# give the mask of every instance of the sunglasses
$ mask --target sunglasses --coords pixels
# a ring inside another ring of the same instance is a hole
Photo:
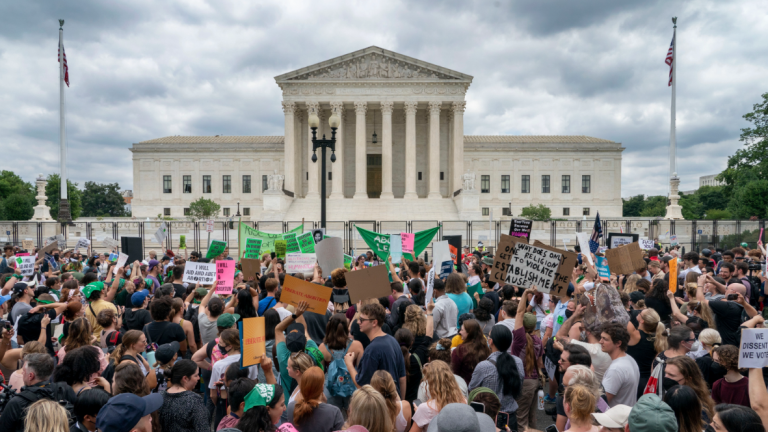
[[[690,339],[685,339],[684,342],[693,342],[697,340],[694,338],[688,338]]]

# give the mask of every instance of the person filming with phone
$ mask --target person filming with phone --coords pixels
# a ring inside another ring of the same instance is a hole
[[[758,312],[745,300],[746,288],[742,283],[732,283],[727,286],[725,293],[725,298],[717,301],[711,301],[706,298],[703,291],[704,285],[707,280],[705,275],[698,277],[696,295],[698,301],[708,305],[714,314],[716,323],[724,345],[730,345],[739,346],[741,334],[739,327],[745,321],[755,316]]]

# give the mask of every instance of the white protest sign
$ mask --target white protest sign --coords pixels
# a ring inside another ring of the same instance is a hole
[[[425,304],[429,302],[433,297],[434,282],[435,276],[435,266],[433,266],[430,270],[428,274],[427,286],[426,291]]]
[[[158,242],[162,245],[167,235],[167,226],[165,222],[162,222],[160,226],[156,232],[155,233],[155,237]]]
[[[109,249],[115,249],[119,248],[120,244],[118,241],[110,237],[107,237],[102,240],[102,245],[105,247]]]
[[[315,253],[290,253],[286,255],[285,268],[285,272],[289,274],[298,273],[313,273],[317,257]]]
[[[201,263],[189,261],[185,263],[184,269],[183,282],[188,283],[198,283],[201,285],[212,285],[216,280],[216,263]]]
[[[390,244],[389,253],[393,264],[397,264],[401,263],[402,255],[402,240],[400,234],[390,234]]]
[[[506,284],[514,285],[523,288],[529,288],[535,285],[539,292],[549,293],[553,286],[553,282],[563,256],[562,254],[521,242],[518,242],[516,246],[511,258],[510,263],[505,280]]]
[[[741,333],[741,340],[739,350],[739,359],[738,368],[762,368],[768,366],[768,329],[752,329],[744,328]]]
[[[319,243],[315,245],[315,251],[318,263],[323,271],[323,275],[329,276],[333,270],[344,267],[343,240],[339,237],[327,237]]]
[[[648,250],[654,248],[654,241],[646,238],[643,238],[639,239],[639,245],[641,249]]]
[[[452,258],[450,252],[449,244],[447,240],[443,240],[445,241],[433,242],[433,267],[440,267],[442,263],[448,261],[452,261]]]
[[[214,230],[214,220],[207,220],[206,223],[206,230],[208,233],[212,233]]]
[[[82,248],[83,249],[88,249],[90,246],[90,240],[84,237],[81,237],[78,241],[75,247],[78,249]]]
[[[586,258],[590,265],[594,266],[594,263],[592,259],[591,254],[589,243],[589,234],[582,232],[580,233],[576,233],[577,241],[581,250],[582,255]]]
[[[34,270],[35,256],[24,256],[18,257],[18,255],[15,259],[17,266],[21,271],[22,276],[31,276],[34,274]]]
[[[117,263],[113,269],[113,273],[116,274],[119,268],[123,268],[127,262],[128,258],[129,260],[129,255],[121,252],[118,257]]]
[[[611,242],[610,247],[611,249],[630,244],[634,242],[634,238],[630,235],[612,235],[611,238]]]

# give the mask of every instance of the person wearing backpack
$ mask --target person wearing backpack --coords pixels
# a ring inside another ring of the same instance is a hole
[[[337,407],[344,412],[348,409],[352,394],[357,389],[351,381],[351,377],[343,359],[347,352],[355,352],[358,366],[364,351],[361,341],[349,340],[349,323],[344,313],[337,313],[332,316],[327,325],[324,339],[319,348],[328,366],[325,381],[325,392],[328,403]]]

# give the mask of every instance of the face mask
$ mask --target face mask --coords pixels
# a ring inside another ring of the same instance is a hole
[[[221,345],[218,345],[218,347],[221,353],[222,353],[226,354],[227,352],[226,347]]]
[[[565,314],[566,319],[570,319],[574,312],[574,311],[566,309]]]
[[[131,275],[131,271],[130,269],[126,271],[126,276],[130,276]]]
[[[698,340],[694,342],[691,348],[691,351],[695,352],[701,350],[701,344]]]

